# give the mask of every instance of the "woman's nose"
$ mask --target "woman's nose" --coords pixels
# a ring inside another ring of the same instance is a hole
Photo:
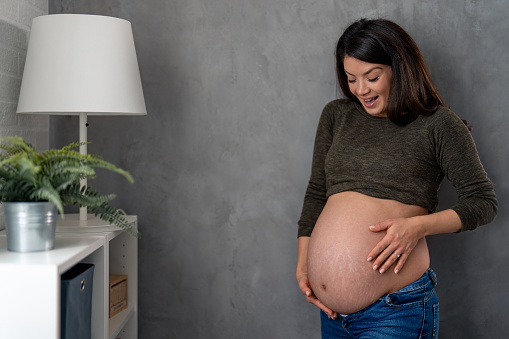
[[[356,89],[357,95],[362,96],[368,94],[369,92],[370,91],[368,86],[362,82],[359,82]]]

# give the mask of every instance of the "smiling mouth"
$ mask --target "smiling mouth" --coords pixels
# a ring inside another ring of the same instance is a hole
[[[366,99],[362,99],[362,102],[363,100],[365,106],[368,107],[368,108],[373,106],[377,101],[379,97],[377,96],[372,98]]]

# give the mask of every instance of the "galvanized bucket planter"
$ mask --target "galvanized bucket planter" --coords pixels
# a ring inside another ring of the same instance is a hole
[[[54,246],[55,235],[57,215],[57,209],[52,203],[46,202],[3,202],[6,226],[8,250],[18,252],[30,252],[51,250]]]

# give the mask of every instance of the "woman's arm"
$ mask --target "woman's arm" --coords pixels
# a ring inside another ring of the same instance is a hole
[[[326,105],[321,114],[316,133],[313,154],[311,174],[304,200],[301,216],[298,222],[298,249],[296,273],[296,278],[300,289],[308,302],[313,304],[329,315],[333,319],[337,318],[337,313],[328,308],[320,302],[314,294],[309,283],[307,262],[308,246],[311,234],[318,219],[327,201],[326,190],[325,160],[333,139],[333,133],[335,121],[335,114],[338,110],[339,101],[336,100]]]
[[[311,174],[305,195],[301,215],[298,224],[298,237],[309,237],[313,230],[314,226],[326,203],[326,186],[325,163],[326,158],[333,139],[334,117],[334,102],[327,105],[322,112],[316,132],[313,154],[312,163]]]
[[[326,307],[314,294],[309,283],[308,277],[307,260],[308,245],[309,243],[310,237],[303,236],[298,238],[298,252],[297,259],[296,278],[300,289],[303,294],[308,302],[316,306],[326,313],[329,317],[333,319],[337,318],[337,313]]]
[[[496,216],[498,204],[494,190],[493,184],[489,179],[480,159],[471,133],[458,116],[448,109],[442,108],[433,115],[428,126],[429,132],[429,137],[432,142],[437,163],[448,179],[453,185],[456,191],[458,199],[457,203],[450,208],[459,216],[462,225],[460,231],[473,230],[480,226],[492,222]]]
[[[488,178],[479,158],[472,136],[462,121],[454,113],[447,109],[441,108],[434,114],[430,116],[426,125],[431,147],[437,164],[455,187],[458,198],[458,202],[448,210],[423,216],[418,216],[406,219],[387,220],[372,226],[370,229],[375,232],[386,231],[386,235],[368,255],[368,261],[374,261],[373,268],[383,273],[397,261],[395,272],[400,271],[409,255],[419,240],[428,235],[443,233],[449,233],[475,229],[479,226],[490,222],[495,218],[497,211],[497,199],[491,182]]]
[[[298,248],[297,261],[296,276],[298,280],[300,276],[308,273],[307,262],[308,245],[309,243],[310,237],[307,237],[303,236],[298,238]]]
[[[373,261],[373,269],[383,273],[387,271],[391,266],[397,263],[394,272],[397,273],[401,270],[410,254],[419,241],[426,236],[436,234],[457,232],[461,230],[462,224],[458,215],[453,209],[449,209],[443,211],[427,215],[417,216],[409,218],[390,219],[373,225],[368,228],[372,231],[377,232],[386,231],[386,235],[375,247],[368,255],[368,261]],[[400,255],[399,259],[397,255]]]

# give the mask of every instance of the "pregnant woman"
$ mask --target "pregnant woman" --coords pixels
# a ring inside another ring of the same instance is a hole
[[[435,290],[436,276],[429,266],[430,260],[425,237],[434,234],[472,230],[493,220],[497,210],[497,202],[493,187],[480,161],[467,124],[446,107],[433,84],[420,52],[412,38],[399,26],[391,21],[362,19],[349,26],[337,43],[337,76],[346,99],[336,100],[326,105],[320,118],[315,141],[311,175],[299,224],[298,253],[296,275],[300,289],[308,301],[321,309],[322,338],[436,338],[438,334],[438,302]],[[458,202],[449,209],[436,213],[438,203],[437,192],[445,175],[457,190]]]

